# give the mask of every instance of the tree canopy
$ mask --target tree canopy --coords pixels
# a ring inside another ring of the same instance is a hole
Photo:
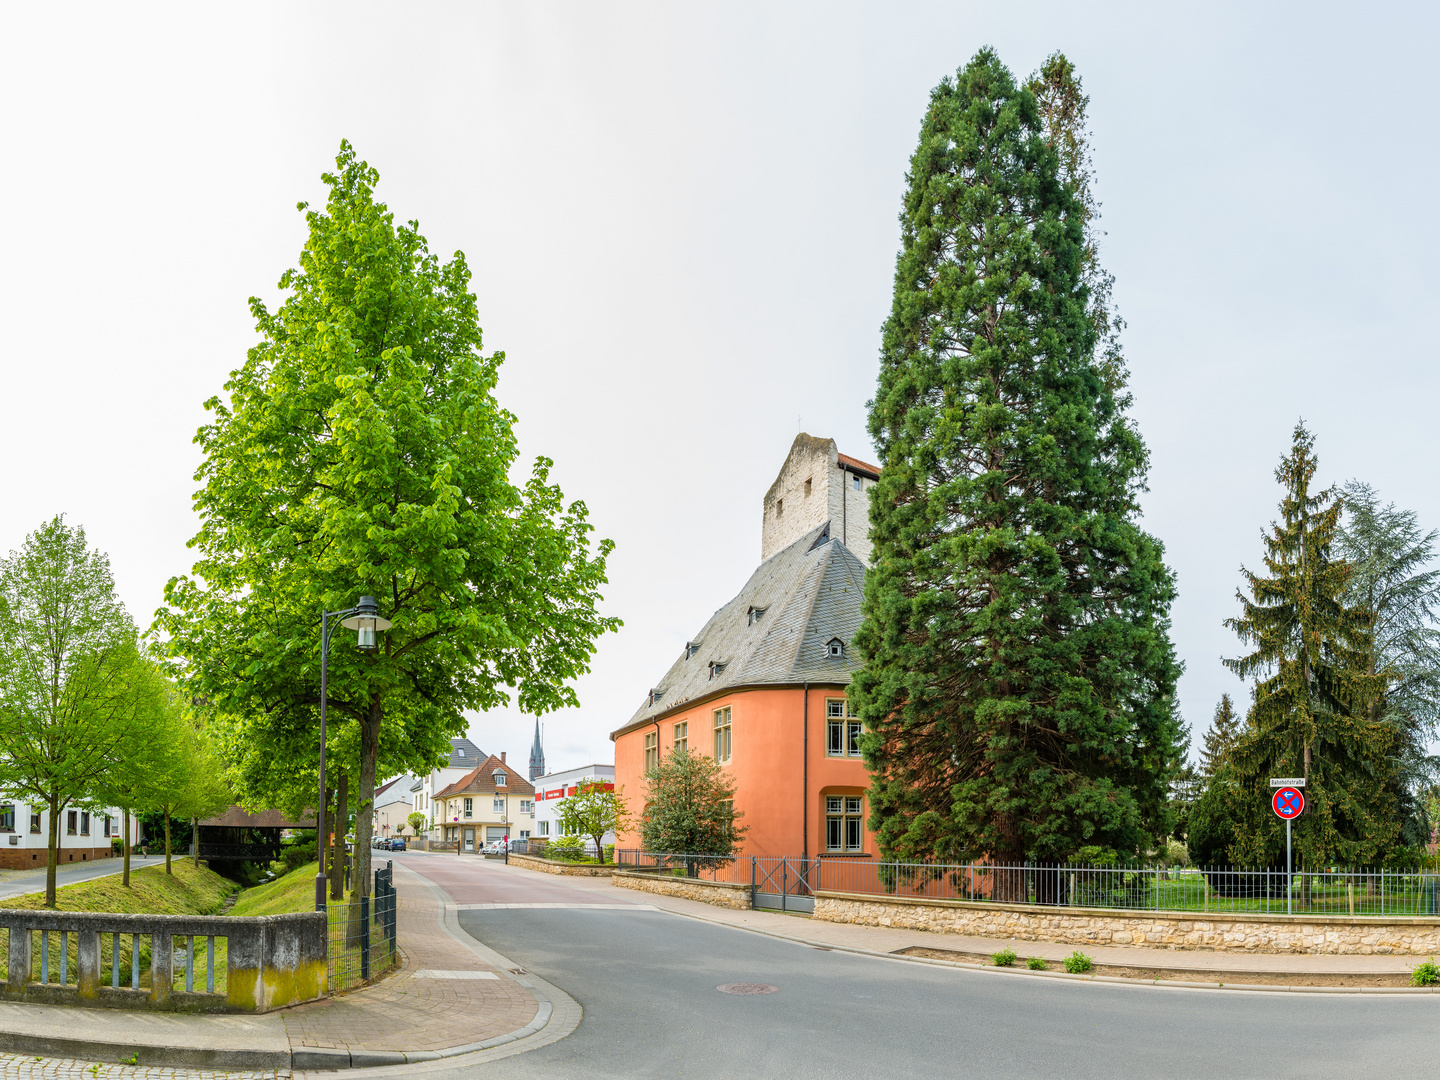
[[[1116,324],[1100,319],[1099,268],[1088,256],[1095,229],[1086,150],[1063,140],[1084,130],[1083,94],[1069,64],[1055,57],[1042,75],[1070,105],[1043,115],[1035,87],[1021,87],[988,48],[932,92],[907,179],[892,309],[883,331],[879,383],[868,421],[883,467],[870,499],[874,566],[866,578],[863,625],[854,642],[864,659],[849,692],[868,728],[861,745],[872,776],[870,821],[885,855],[912,858],[1059,859],[1087,845],[1141,853],[1168,834],[1167,783],[1183,755],[1173,701],[1178,669],[1169,638],[1168,612],[1175,588],[1159,542],[1136,524],[1147,465],[1147,449],[1127,416],[1120,355],[1096,352]]]
[[[339,729],[349,724],[355,785],[357,885],[368,892],[369,837],[377,769],[423,771],[447,756],[449,737],[466,729],[462,710],[484,710],[516,698],[532,713],[578,703],[570,681],[587,669],[597,637],[619,623],[597,612],[610,542],[592,548],[586,508],[548,482],[549,459],[538,458],[522,487],[509,480],[518,454],[511,415],[493,394],[503,353],[485,355],[468,265],[462,252],[442,264],[413,221],[401,225],[373,195],[379,174],[342,142],[323,211],[302,205],[309,233],[297,265],[279,278],[286,299],[273,314],[258,298],[249,301],[261,339],[207,406],[213,417],[195,436],[203,452],[194,504],[201,521],[192,573],[171,580],[158,620],[189,692],[212,707],[239,759],[234,773],[241,798],[256,804],[281,799],[314,805],[321,609],[344,610],[372,594],[393,626],[374,653],[361,653],[338,632],[330,656],[330,716]]]
[[[667,755],[646,774],[646,799],[640,822],[641,841],[647,852],[693,856],[688,865],[694,867],[718,863],[733,857],[748,827],[738,823],[745,813],[734,808],[735,783],[716,759],[704,754],[692,754],[684,746]]]
[[[626,828],[626,806],[622,792],[597,781],[583,781],[577,785],[576,793],[560,801],[557,806],[558,818],[562,833],[588,837],[594,841],[599,863],[605,862],[604,834]]]

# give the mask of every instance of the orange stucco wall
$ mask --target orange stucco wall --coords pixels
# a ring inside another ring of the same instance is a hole
[[[843,699],[843,687],[810,687],[808,697],[808,786],[804,780],[805,737],[804,688],[774,688],[741,690],[665,716],[658,724],[662,756],[672,752],[674,725],[688,722],[689,752],[713,754],[713,715],[727,706],[732,710],[732,756],[726,767],[735,781],[735,807],[745,815],[740,823],[748,827],[741,846],[744,854],[797,856],[824,853],[824,795],[863,795],[863,810],[868,817],[868,774],[860,759],[826,757],[826,699]],[[644,736],[657,730],[654,722],[615,738],[616,783],[623,788],[634,821],[630,830],[617,837],[618,848],[640,848],[638,820],[645,801]],[[864,833],[864,852],[877,854],[869,828]]]

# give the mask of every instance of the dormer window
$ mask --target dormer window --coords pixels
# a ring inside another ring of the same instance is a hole
[[[709,677],[713,679],[721,675],[727,666],[725,662],[712,661],[709,665]]]
[[[751,606],[748,610],[748,625],[753,625],[759,622],[768,609],[764,607]]]
[[[503,787],[507,786],[507,773],[500,771],[498,771],[493,774],[496,787]]]
[[[830,659],[843,659],[845,655],[845,645],[843,641],[837,637],[830,640],[827,644],[827,654]]]
[[[652,689],[649,693],[648,698],[649,704],[652,706],[658,703],[663,696],[664,691],[661,689]]]
[[[687,642],[685,649],[685,659],[690,659],[700,651],[700,642]]]

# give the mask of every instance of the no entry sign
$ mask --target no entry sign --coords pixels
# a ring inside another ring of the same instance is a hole
[[[1272,796],[1272,807],[1276,815],[1287,822],[1296,818],[1303,812],[1305,803],[1303,792],[1295,787],[1288,786],[1277,789]]]

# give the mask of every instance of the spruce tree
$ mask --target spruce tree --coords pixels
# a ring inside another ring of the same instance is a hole
[[[1333,555],[1342,505],[1333,488],[1312,494],[1311,483],[1317,466],[1313,437],[1301,422],[1294,430],[1291,450],[1274,473],[1285,490],[1280,519],[1265,537],[1267,577],[1242,569],[1249,595],[1238,590],[1243,615],[1225,622],[1253,652],[1224,663],[1243,678],[1258,675],[1248,726],[1232,753],[1242,824],[1229,848],[1232,860],[1259,865],[1283,857],[1283,834],[1269,808],[1269,777],[1305,776],[1307,812],[1294,825],[1294,844],[1303,865],[1370,862],[1388,852],[1398,832],[1389,753],[1394,742],[1391,729],[1372,714],[1384,695],[1389,675],[1372,671],[1373,613],[1348,602],[1351,566]]]
[[[1225,692],[1217,705],[1210,728],[1205,735],[1201,757],[1201,773],[1208,780],[1214,777],[1226,755],[1236,743],[1240,730],[1240,724],[1229,695]]]
[[[1020,86],[988,48],[933,91],[908,176],[892,312],[884,327],[880,376],[868,423],[884,466],[870,504],[875,564],[867,579],[858,648],[865,661],[849,691],[868,727],[862,748],[872,773],[871,822],[884,855],[923,859],[1058,860],[1090,844],[1140,854],[1168,834],[1167,782],[1182,756],[1172,702],[1178,668],[1168,636],[1168,611],[1175,589],[1159,543],[1135,524],[1148,456],[1095,349],[1100,338],[1086,281],[1087,208],[1046,133],[1034,90]]]

